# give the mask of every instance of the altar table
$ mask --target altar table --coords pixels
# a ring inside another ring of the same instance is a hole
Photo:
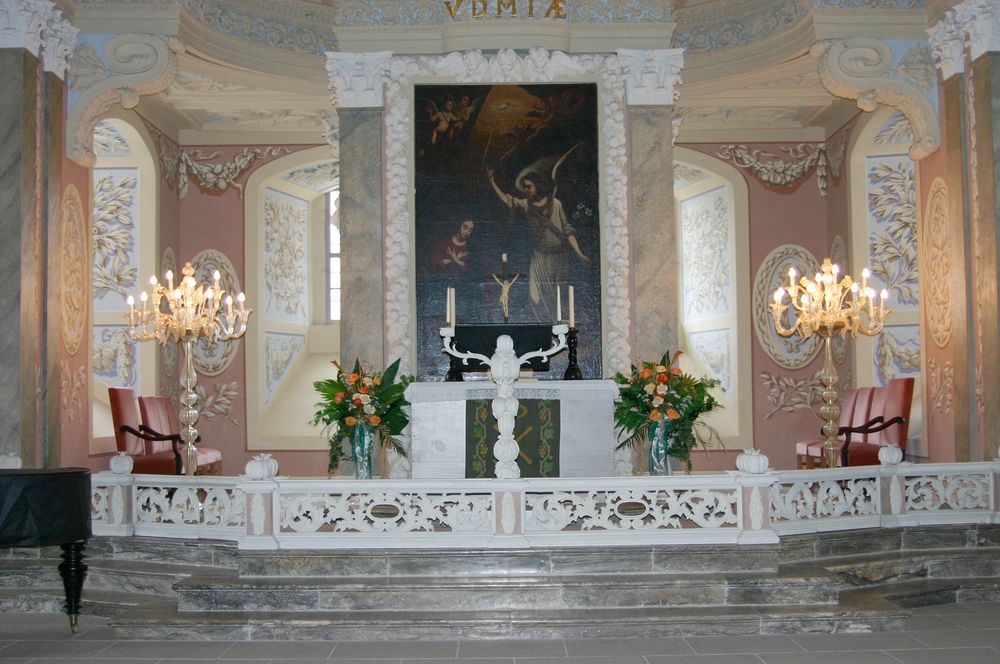
[[[576,381],[521,379],[515,383],[515,397],[519,399],[554,399],[560,401],[560,477],[608,477],[614,475],[614,455],[615,439],[613,419],[613,405],[618,392],[618,386],[611,380]],[[408,385],[406,395],[411,404],[411,477],[416,478],[465,478],[466,423],[466,400],[493,399],[496,395],[496,386],[490,381],[465,381],[461,382],[419,382]]]

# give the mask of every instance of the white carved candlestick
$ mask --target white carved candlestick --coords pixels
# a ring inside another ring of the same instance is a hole
[[[520,477],[520,470],[517,464],[519,446],[513,434],[516,415],[519,401],[514,397],[514,383],[517,379],[522,365],[535,358],[540,358],[544,361],[566,348],[567,324],[557,324],[552,327],[552,334],[558,338],[549,349],[534,351],[518,356],[513,347],[513,341],[509,335],[500,335],[497,339],[495,353],[490,357],[476,353],[460,351],[454,345],[455,327],[440,328],[445,352],[467,364],[469,360],[476,360],[490,368],[492,379],[497,386],[497,394],[492,403],[492,412],[498,423],[499,435],[494,447],[494,455],[497,460],[495,474],[498,479],[514,479]]]

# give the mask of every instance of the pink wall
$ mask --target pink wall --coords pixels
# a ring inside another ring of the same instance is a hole
[[[179,240],[173,245],[179,266],[202,250],[211,249],[220,251],[229,258],[240,278],[241,287],[246,289],[244,214],[245,201],[239,188],[232,186],[223,191],[204,191],[191,179],[188,184],[187,195],[178,202],[175,215],[179,220]],[[245,345],[242,341],[230,367],[217,376],[198,376],[198,383],[210,398],[220,384],[238,382],[239,392],[228,414],[211,418],[201,417],[196,425],[206,446],[217,448],[223,453],[223,475],[243,474],[245,463],[261,451],[249,452],[246,448],[247,439]],[[281,474],[293,475],[326,475],[326,452],[294,452],[280,451],[272,453],[279,462]],[[206,154],[218,153],[213,163],[229,162],[248,146],[184,146],[187,151],[201,150]],[[242,186],[256,169],[287,154],[259,158],[236,181]],[[260,311],[259,294],[248,289],[248,307]],[[286,146],[291,153],[316,146]]]
[[[821,259],[829,255],[829,246],[832,235],[829,223],[830,209],[844,209],[844,187],[831,187],[830,195],[839,199],[835,204],[820,194],[814,173],[792,186],[778,189],[764,184],[745,170],[741,170],[748,189],[750,240],[750,272],[737,277],[752,284],[761,263],[772,250],[781,244],[799,244]],[[752,343],[752,399],[754,416],[753,425],[755,445],[769,457],[772,467],[782,469],[795,468],[795,442],[816,436],[822,423],[816,414],[808,409],[790,413],[779,411],[769,418],[765,417],[773,407],[759,376],[763,371],[799,379],[810,377],[822,367],[822,354],[806,367],[798,370],[785,369],[774,363],[759,343],[754,332]],[[702,451],[691,456],[695,470],[733,469],[738,450],[710,453],[708,460]],[[750,150],[761,149],[775,155],[781,154],[781,147],[794,147],[795,144],[760,143],[746,145]],[[717,158],[719,144],[685,144],[684,146]]]

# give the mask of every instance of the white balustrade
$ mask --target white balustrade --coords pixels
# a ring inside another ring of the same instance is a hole
[[[94,534],[110,536],[134,535],[235,541],[244,549],[297,549],[585,546],[714,543],[774,543],[784,534],[942,523],[981,523],[997,521],[997,479],[1000,463],[913,464],[756,473],[736,472],[658,477],[632,477],[468,480],[366,480],[269,478],[255,481],[247,477],[122,475],[103,472],[92,475],[92,514]]]

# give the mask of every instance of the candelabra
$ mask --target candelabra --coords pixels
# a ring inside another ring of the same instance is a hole
[[[876,306],[874,289],[868,286],[870,272],[866,267],[862,273],[862,281],[860,285],[848,275],[840,276],[840,269],[827,258],[813,281],[804,276],[796,283],[797,272],[794,267],[789,269],[789,288],[779,287],[775,292],[770,307],[777,333],[785,338],[798,333],[803,339],[817,333],[824,341],[824,365],[820,378],[824,388],[822,395],[824,402],[819,414],[824,421],[824,455],[827,467],[834,468],[837,463],[837,448],[838,424],[841,408],[836,387],[838,377],[831,350],[831,339],[836,333],[854,338],[858,333],[873,337],[883,329],[886,316],[892,311],[884,305],[889,296],[887,290],[882,289]],[[796,318],[791,326],[785,326],[785,315],[790,310]],[[784,303],[786,292],[789,297],[789,304]]]
[[[494,455],[497,460],[495,473],[497,478],[511,479],[520,477],[520,470],[517,464],[519,446],[513,434],[518,401],[514,396],[514,384],[518,377],[521,365],[535,358],[541,358],[545,361],[566,348],[566,337],[569,330],[565,324],[557,324],[552,326],[552,333],[556,340],[549,349],[532,351],[519,356],[514,349],[512,338],[505,334],[497,337],[495,353],[490,357],[477,353],[457,350],[454,341],[455,331],[453,326],[440,328],[440,333],[443,339],[444,352],[466,364],[470,360],[477,360],[491,369],[491,376],[497,387],[497,395],[492,404],[492,412],[498,423],[499,435],[494,447]]]
[[[195,427],[199,414],[195,406],[198,398],[195,389],[197,378],[193,360],[194,346],[200,339],[226,341],[239,338],[245,333],[251,310],[245,307],[245,296],[242,292],[237,295],[235,305],[232,297],[221,287],[219,270],[214,271],[212,286],[198,285],[194,277],[195,271],[190,262],[182,268],[182,278],[177,288],[174,287],[172,270],[166,272],[167,285],[160,284],[155,276],[150,278],[152,296],[142,291],[139,308],[130,294],[126,300],[129,305],[127,335],[131,342],[157,341],[162,344],[176,342],[182,345],[184,352],[184,366],[180,381],[183,391],[180,400],[179,420],[184,425],[179,436],[186,445],[186,475],[194,475],[197,467],[196,441],[199,433]]]

